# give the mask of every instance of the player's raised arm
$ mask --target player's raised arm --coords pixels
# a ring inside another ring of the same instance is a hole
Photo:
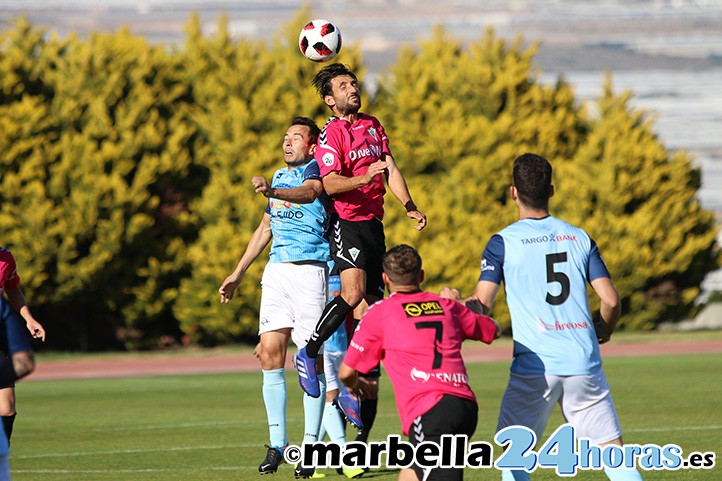
[[[316,179],[311,179],[305,180],[301,186],[289,188],[272,188],[264,177],[254,176],[252,182],[256,193],[260,193],[268,198],[272,198],[300,204],[306,204],[311,203],[319,197],[324,191],[322,180]]]
[[[416,220],[418,223],[414,228],[421,231],[427,224],[427,218],[416,206],[412,199],[405,179],[395,163],[393,156],[385,153],[384,159],[388,165],[387,170],[387,179],[389,187],[393,194],[402,204],[406,210],[408,217]]]

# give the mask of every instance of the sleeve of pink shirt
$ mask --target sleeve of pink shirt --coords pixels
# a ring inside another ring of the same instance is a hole
[[[17,273],[16,263],[14,258],[10,251],[4,250],[0,254],[0,289],[7,289],[14,290],[18,288],[20,284],[20,279]]]
[[[378,308],[372,307],[364,316],[353,334],[346,354],[343,363],[359,372],[370,372],[380,361],[382,356],[383,346],[383,328],[380,321],[382,317]]]
[[[382,125],[379,122],[378,129],[379,134],[382,142],[382,152],[389,155],[393,156],[390,149],[389,142],[388,138]]]
[[[481,341],[487,344],[491,344],[494,339],[496,331],[496,324],[490,317],[475,313],[466,307],[455,301],[451,301],[455,304],[452,309],[455,316],[459,319],[466,338]]]
[[[321,177],[324,177],[331,172],[341,173],[342,169],[342,155],[341,151],[343,143],[340,129],[336,128],[333,122],[326,126],[325,132],[326,140],[324,143],[319,143],[314,156],[318,164]]]

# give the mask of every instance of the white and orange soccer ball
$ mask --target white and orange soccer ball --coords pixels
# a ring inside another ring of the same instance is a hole
[[[342,43],[341,33],[337,27],[329,21],[324,19],[316,19],[309,22],[301,31],[299,37],[299,47],[304,56],[309,59],[316,62],[325,62],[335,57],[341,49]]]

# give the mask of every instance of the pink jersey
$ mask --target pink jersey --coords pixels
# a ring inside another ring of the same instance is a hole
[[[353,124],[344,119],[334,118],[326,124],[315,154],[322,178],[332,171],[346,177],[359,176],[365,174],[372,163],[382,159],[383,154],[391,154],[384,129],[376,118],[365,114],[359,114],[357,119]],[[370,184],[333,196],[333,205],[340,218],[351,221],[369,220],[375,217],[382,219],[384,211],[383,207],[385,190],[383,175],[378,175]]]
[[[469,385],[467,373],[461,354],[461,346],[464,339],[480,340],[488,344],[493,341],[496,331],[496,323],[489,317],[477,314],[455,301],[427,292],[407,293],[397,293],[373,305],[365,315],[354,333],[344,361],[350,367],[360,372],[369,372],[381,359],[394,387],[395,396],[404,434],[408,434],[414,419],[429,411],[446,394],[477,401]]]
[[[0,247],[0,296],[6,288],[13,290],[17,289],[20,283],[20,279],[17,273],[15,260],[11,252],[4,248]]]

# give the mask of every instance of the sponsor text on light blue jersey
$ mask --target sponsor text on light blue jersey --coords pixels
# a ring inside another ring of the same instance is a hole
[[[510,225],[491,238],[483,253],[480,279],[504,285],[507,304],[511,315],[514,344],[514,360],[510,370],[522,374],[576,375],[593,373],[601,368],[601,358],[595,333],[588,299],[587,284],[597,278],[610,276],[594,242],[585,231],[557,218],[548,216],[540,219],[527,218]]]
[[[325,234],[328,218],[328,198],[325,193],[311,203],[304,204],[296,203],[270,198],[265,212],[270,215],[271,230],[273,239],[270,254],[269,262],[291,262],[310,261],[327,262],[329,258],[329,246]],[[284,167],[276,171],[272,177],[271,186],[275,188],[290,188],[299,187],[307,180],[312,179],[321,180],[317,163],[312,159],[309,163],[290,169]]]

